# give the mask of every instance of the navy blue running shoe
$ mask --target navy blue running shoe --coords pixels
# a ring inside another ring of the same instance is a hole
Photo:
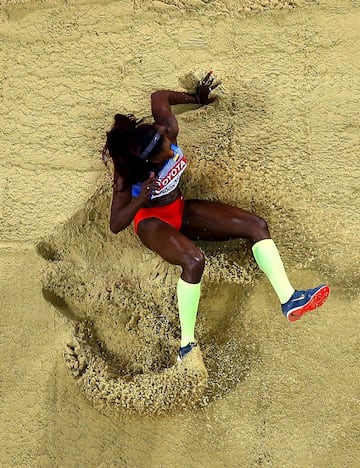
[[[182,360],[193,348],[197,346],[197,343],[193,342],[190,342],[189,344],[183,347],[180,347],[177,359],[178,362],[182,361]]]
[[[302,315],[321,306],[326,300],[329,294],[330,290],[327,285],[321,285],[315,288],[304,290],[295,290],[289,301],[282,305],[282,310],[285,317],[290,321],[295,321],[301,318]]]

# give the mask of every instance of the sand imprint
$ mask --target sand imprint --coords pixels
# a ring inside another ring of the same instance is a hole
[[[43,294],[72,324],[72,341],[66,345],[64,355],[67,368],[89,399],[100,406],[143,413],[160,413],[180,408],[206,404],[222,396],[244,380],[256,358],[256,342],[248,337],[234,334],[234,328],[241,330],[241,303],[236,302],[235,289],[243,293],[242,285],[254,283],[255,268],[245,248],[241,268],[227,253],[217,253],[218,246],[202,245],[207,251],[208,261],[204,277],[203,291],[197,329],[201,350],[194,352],[181,364],[175,364],[180,335],[175,294],[175,286],[179,272],[179,268],[170,266],[142,246],[130,228],[116,237],[109,231],[106,208],[110,201],[110,187],[106,179],[91,199],[59,232],[38,244],[37,251],[48,263],[43,276]]]

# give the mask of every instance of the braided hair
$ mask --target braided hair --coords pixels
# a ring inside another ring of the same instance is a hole
[[[127,183],[131,184],[146,180],[152,165],[148,160],[160,150],[163,142],[163,137],[159,135],[155,127],[150,124],[143,123],[143,119],[136,119],[134,115],[130,114],[127,115],[119,114],[114,115],[114,123],[110,131],[107,132],[106,143],[103,150],[103,157],[108,153],[113,161],[115,169],[125,179]],[[146,161],[142,156],[146,151]],[[147,153],[148,147],[151,147],[151,151]]]

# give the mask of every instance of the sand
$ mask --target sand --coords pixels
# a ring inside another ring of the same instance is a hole
[[[356,1],[136,1],[18,2],[0,2],[1,170],[0,272],[1,276],[1,466],[88,467],[147,466],[235,467],[270,466],[356,467],[360,458],[359,429],[359,339],[356,322],[359,305],[359,102],[359,44],[360,2]],[[157,88],[192,89],[194,77],[211,68],[223,80],[217,103],[200,109],[176,108],[180,127],[179,142],[191,161],[181,186],[186,196],[218,200],[246,208],[266,218],[294,287],[311,287],[325,280],[331,285],[331,297],[322,309],[291,325],[283,319],[273,289],[255,265],[246,241],[200,244],[207,257],[197,330],[200,348],[181,364],[174,364],[180,334],[174,290],[179,268],[169,266],[143,247],[130,228],[115,236],[109,231],[109,205],[111,198],[111,168],[101,164],[100,151],[115,112],[133,112],[140,117],[150,115],[149,94]]]

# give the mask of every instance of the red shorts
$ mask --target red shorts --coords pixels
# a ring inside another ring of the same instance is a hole
[[[138,226],[141,221],[145,219],[152,218],[156,218],[172,226],[179,231],[181,227],[185,202],[183,195],[168,205],[150,208],[141,208],[136,214],[134,218],[134,224],[135,232],[138,233]]]

